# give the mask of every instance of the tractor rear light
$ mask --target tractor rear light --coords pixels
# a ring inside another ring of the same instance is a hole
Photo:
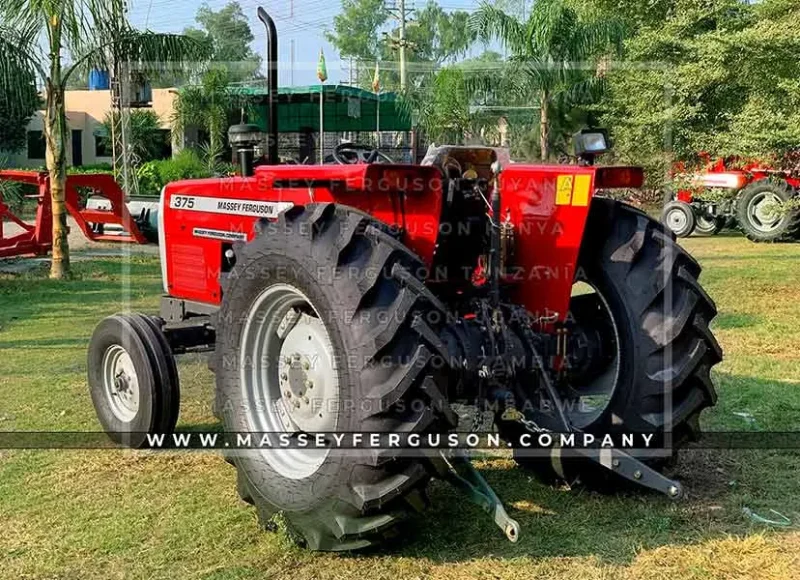
[[[605,167],[597,169],[595,179],[595,188],[600,189],[625,188],[636,189],[641,188],[644,182],[644,173],[642,168],[638,167]]]

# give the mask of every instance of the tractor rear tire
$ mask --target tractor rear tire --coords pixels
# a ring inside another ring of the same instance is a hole
[[[177,422],[180,404],[180,390],[176,364],[167,340],[155,319],[141,314],[116,314],[101,321],[94,331],[88,351],[88,381],[93,402],[100,423],[113,441],[131,448],[140,448],[147,444],[147,434],[172,433]]]
[[[361,211],[334,203],[292,207],[280,215],[276,223],[263,222],[259,235],[250,243],[236,248],[236,265],[223,283],[223,298],[217,331],[216,406],[227,432],[355,432],[444,433],[457,426],[458,418],[444,398],[447,379],[438,371],[448,356],[436,335],[444,315],[442,304],[421,284],[422,262],[388,232],[387,227]],[[398,524],[427,504],[425,490],[431,475],[428,462],[419,456],[410,457],[395,449],[293,453],[285,450],[266,451],[247,449],[227,454],[237,471],[237,487],[242,499],[256,507],[262,527],[274,529],[273,516],[281,512],[292,537],[314,550],[358,550],[396,536]],[[292,337],[299,327],[322,348],[305,350]],[[319,415],[303,413],[319,394],[325,404]],[[260,315],[276,321],[272,326],[258,325]],[[266,351],[277,354],[274,358],[256,356]],[[328,357],[337,363],[333,369],[326,366]],[[310,352],[318,359],[306,365]]]
[[[667,203],[664,207],[662,213],[662,221],[677,237],[682,238],[689,237],[695,229],[696,225],[696,220],[694,211],[690,205],[682,201],[674,200]]]
[[[784,212],[783,215],[773,214],[768,205],[771,202],[778,206],[778,211],[788,202],[793,199],[797,199],[797,191],[783,179],[769,178],[756,181],[744,188],[739,196],[736,207],[737,220],[747,238],[756,242],[772,242],[791,241],[800,231],[800,209],[795,209]]]
[[[596,288],[613,320],[614,331],[606,333],[606,342],[616,342],[619,357],[606,407],[598,407],[598,415],[589,415],[580,430],[593,434],[648,433],[661,437],[671,423],[671,457],[640,454],[640,459],[655,467],[670,463],[680,447],[701,437],[699,418],[702,411],[716,403],[716,393],[710,377],[710,369],[722,359],[722,352],[708,325],[717,313],[714,303],[698,283],[701,268],[695,260],[675,242],[675,237],[667,228],[633,207],[609,199],[595,198],[592,203],[579,259],[577,280],[584,280]],[[563,455],[550,458],[519,457],[518,462],[533,469],[550,481],[557,479],[603,487],[613,480],[609,471],[564,450]]]

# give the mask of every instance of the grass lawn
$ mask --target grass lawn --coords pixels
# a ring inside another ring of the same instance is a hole
[[[582,490],[555,489],[539,484],[503,457],[477,463],[523,528],[519,544],[509,544],[484,514],[446,484],[436,482],[431,489],[433,508],[415,522],[407,537],[388,550],[358,555],[315,554],[293,546],[283,534],[259,531],[254,510],[237,499],[233,469],[216,454],[113,451],[0,451],[0,578],[201,578],[205,579],[446,578],[572,578],[800,578],[800,453],[759,450],[742,451],[696,450],[684,453],[677,475],[689,490],[687,499],[673,504],[659,495],[636,493],[609,497]],[[99,430],[86,387],[85,349],[94,326],[103,317],[123,309],[123,294],[129,294],[130,309],[156,312],[161,288],[157,258],[134,258],[130,287],[121,262],[109,259],[75,264],[79,279],[68,283],[47,281],[41,272],[0,278],[0,430]],[[716,369],[719,404],[704,416],[706,430],[800,430],[800,245],[754,245],[738,236],[690,239],[685,243],[705,267],[702,281],[721,311],[714,326],[727,358]],[[199,357],[180,360],[183,397],[181,425],[209,424],[213,379]],[[744,506],[768,517],[772,508],[793,520],[789,528],[771,528],[743,516]]]

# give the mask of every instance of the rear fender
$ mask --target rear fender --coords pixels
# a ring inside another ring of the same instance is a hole
[[[590,207],[596,189],[618,187],[640,188],[642,184],[643,176],[641,169],[624,167],[606,168],[575,166],[547,166],[509,165],[501,175],[501,219],[510,221],[514,225],[515,241],[514,271],[507,280],[512,282],[511,299],[524,306],[548,328],[552,323],[565,321],[567,314],[580,251]]]

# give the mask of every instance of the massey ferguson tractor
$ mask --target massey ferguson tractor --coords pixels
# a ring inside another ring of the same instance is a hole
[[[721,159],[713,161],[704,153],[704,168],[694,173],[686,172],[683,164],[677,164],[674,172],[677,179],[684,181],[680,188],[667,200],[662,213],[662,221],[679,237],[687,237],[695,233],[703,235],[715,235],[725,227],[737,224],[748,238],[757,242],[776,242],[794,240],[800,232],[800,173],[796,170],[780,170],[771,168],[760,162],[739,163],[737,168],[731,167],[731,160]]]
[[[698,282],[700,268],[663,225],[624,203],[594,196],[597,189],[641,187],[643,170],[632,167],[596,167],[590,162],[607,148],[605,132],[587,130],[576,136],[576,154],[584,161],[574,165],[500,165],[492,148],[443,146],[432,150],[421,165],[393,164],[370,147],[339,145],[331,165],[278,165],[275,106],[270,103],[269,163],[252,169],[245,161],[241,177],[173,182],[163,189],[159,214],[164,295],[159,317],[128,312],[104,319],[93,334],[88,355],[89,385],[100,422],[114,440],[134,447],[147,446],[146,434],[172,432],[180,407],[175,355],[207,348],[216,381],[214,410],[226,433],[282,434],[300,441],[302,434],[393,433],[410,442],[413,435],[446,434],[495,429],[520,464],[548,479],[621,486],[628,481],[677,499],[683,493],[680,483],[660,473],[678,449],[699,436],[701,412],[717,399],[709,373],[723,354],[708,327],[717,310]],[[488,484],[460,451],[413,448],[409,445],[345,449],[301,445],[224,452],[237,471],[237,490],[244,501],[254,504],[265,527],[278,512],[293,535],[315,550],[352,550],[393,538],[404,519],[427,505],[426,486],[434,476],[451,482],[487,511],[511,542],[519,538],[519,528]],[[588,435],[654,434],[659,449],[585,446],[526,449],[523,439],[548,434]],[[276,94],[277,37],[271,18],[259,10],[268,32],[269,94]]]

